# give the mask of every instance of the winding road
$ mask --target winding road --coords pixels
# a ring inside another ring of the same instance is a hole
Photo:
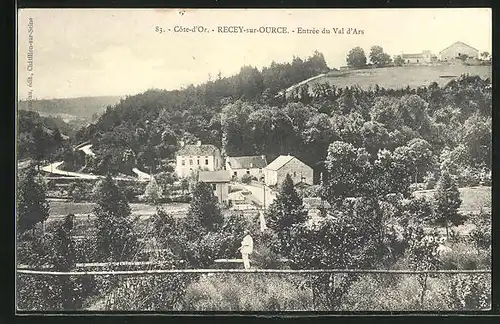
[[[45,172],[52,174],[60,175],[75,178],[93,180],[105,177],[103,176],[84,173],[61,170],[58,168],[63,164],[63,160],[58,162],[55,162],[41,168]],[[133,172],[138,176],[137,178],[129,177],[112,177],[116,180],[128,181],[132,180],[141,181],[148,181],[152,178],[148,173],[143,172],[136,168],[133,168]],[[95,153],[91,150],[92,144],[87,144],[83,146],[79,145],[74,148],[80,150],[87,155],[91,156],[95,156]]]

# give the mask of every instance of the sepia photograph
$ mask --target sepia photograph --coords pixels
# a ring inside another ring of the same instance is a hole
[[[192,313],[205,312],[441,312],[491,311],[492,305],[492,194],[492,13],[486,8],[435,9],[54,9],[19,9],[17,13],[16,162],[16,251],[15,300],[17,313],[160,312]]]

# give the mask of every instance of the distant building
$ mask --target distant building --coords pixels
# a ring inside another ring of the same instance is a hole
[[[214,171],[221,170],[223,167],[221,152],[216,146],[210,144],[206,145],[201,144],[201,140],[194,145],[184,145],[177,153],[175,170],[178,176],[181,178],[187,177],[191,175],[193,171],[198,171],[203,170]]]
[[[225,170],[221,170],[217,171],[199,171],[198,176],[198,181],[206,183],[211,185],[213,192],[214,190],[214,194],[218,199],[219,203],[225,203],[228,201],[229,189],[229,185],[231,178],[229,172]]]
[[[295,184],[302,182],[308,184],[313,185],[313,169],[295,157],[288,155],[282,155],[277,158],[265,168],[264,172],[265,180],[266,185],[272,186],[281,184],[285,178],[288,173]]]
[[[469,58],[478,58],[480,52],[475,48],[469,45],[459,41],[458,41],[444,49],[439,53],[439,59],[442,61],[448,61],[457,59],[460,56],[465,54]]]
[[[402,58],[405,64],[417,64],[430,63],[437,60],[437,56],[432,54],[430,50],[425,50],[421,52],[423,53],[411,54],[401,54],[401,58]]]
[[[232,177],[240,177],[244,175],[244,174],[248,174],[260,180],[264,175],[263,169],[268,165],[266,159],[264,155],[261,156],[251,156],[229,157],[226,158],[226,170],[230,171]]]

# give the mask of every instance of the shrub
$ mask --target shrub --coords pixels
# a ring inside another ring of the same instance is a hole
[[[432,172],[428,172],[424,177],[425,189],[427,190],[434,189],[437,183],[437,180],[435,174]]]
[[[454,310],[489,310],[491,307],[491,276],[487,275],[457,275],[452,278],[448,286],[447,293],[448,307]]]
[[[465,187],[478,186],[481,182],[481,171],[475,168],[474,168],[467,166],[467,167],[460,169],[459,173],[457,177],[458,186],[461,187]]]
[[[288,311],[286,310],[301,311],[312,310],[312,295],[310,289],[301,289],[288,277],[283,278],[263,276],[258,277],[249,275],[235,275],[225,276],[221,274],[210,277],[201,278],[198,282],[192,284],[187,288],[184,303],[184,311]]]
[[[365,275],[351,286],[342,303],[341,309],[345,311],[408,311],[431,310],[445,310],[447,306],[441,295],[442,287],[439,278],[429,278],[427,296],[422,306],[420,303],[420,296],[421,287],[416,276],[411,275],[395,276],[391,276],[391,280],[387,280],[387,275]]]
[[[247,184],[251,183],[253,177],[252,176],[248,174],[244,174],[243,176],[242,174],[241,181],[242,183]]]
[[[487,249],[491,249],[492,244],[492,240],[491,213],[487,214],[487,213],[482,212],[475,218],[474,223],[476,227],[469,233],[469,239],[477,246],[481,248]]]
[[[479,249],[469,243],[459,242],[452,245],[450,251],[445,252],[440,255],[441,268],[447,270],[456,270],[454,269],[463,270],[491,269],[491,254],[485,249]]]

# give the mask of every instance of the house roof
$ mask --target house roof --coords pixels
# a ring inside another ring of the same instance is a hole
[[[402,58],[422,58],[424,57],[422,53],[418,53],[420,54],[402,54]]]
[[[228,171],[224,170],[219,170],[221,171],[199,171],[198,175],[198,179],[200,182],[215,183],[219,183],[230,182],[231,178],[230,174]]]
[[[239,157],[229,157],[228,156],[227,161],[230,167],[234,169],[239,169],[239,168],[243,169],[256,168],[265,168],[267,164],[267,162],[265,158],[265,156],[241,156]]]
[[[204,144],[202,145],[186,145],[181,148],[177,153],[177,155],[202,156],[214,155],[215,153],[218,149],[217,147],[211,144]]]
[[[280,169],[289,162],[293,159],[295,159],[301,162],[306,165],[306,164],[301,161],[295,157],[290,155],[281,155],[278,157],[272,162],[268,165],[267,165],[266,169],[275,171]]]
[[[477,49],[463,42],[459,41],[458,41],[454,43],[444,49],[440,52],[440,54],[453,46],[458,45],[463,45],[468,47],[476,51],[478,51]]]
[[[287,155],[281,155],[278,157],[272,162],[268,165],[267,165],[266,169],[271,170],[277,170],[281,169],[284,165],[291,161],[294,157],[295,156]]]

